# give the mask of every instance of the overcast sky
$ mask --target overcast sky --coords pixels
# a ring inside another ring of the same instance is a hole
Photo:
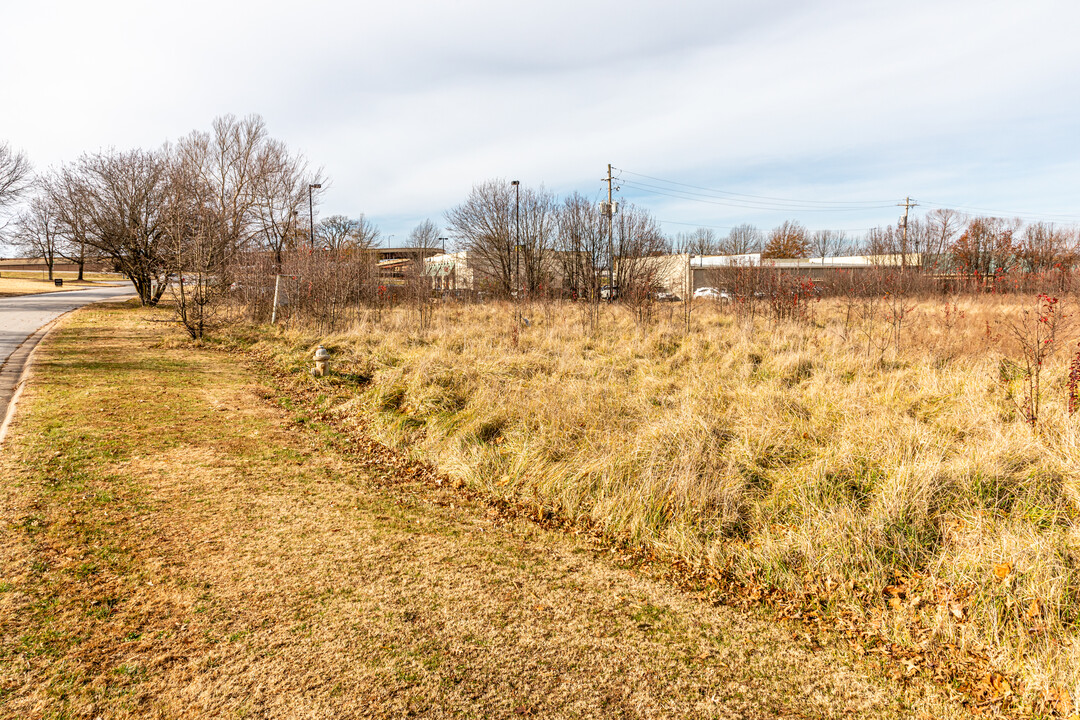
[[[700,225],[724,229],[748,221],[766,229],[791,218],[812,228],[858,230],[896,221],[905,195],[920,203],[919,212],[943,204],[1073,223],[1079,221],[1080,4],[1074,1],[887,2],[849,1],[669,2],[566,0],[526,3],[484,0],[363,2],[193,1],[179,3],[4,0],[0,18],[0,138],[25,151],[40,170],[103,148],[154,147],[209,125],[216,115],[259,113],[273,134],[304,153],[332,179],[319,213],[368,214],[396,244],[423,218],[444,224],[443,212],[464,200],[473,184],[492,178],[515,179],[563,194],[576,190],[599,199],[608,162],[616,166],[620,199],[650,208],[670,235]]]

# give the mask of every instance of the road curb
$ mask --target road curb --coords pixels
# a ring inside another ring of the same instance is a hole
[[[14,415],[16,403],[29,376],[33,355],[38,345],[59,322],[72,312],[104,302],[122,302],[133,296],[125,292],[115,295],[108,295],[77,304],[59,313],[24,339],[0,364],[0,446],[5,439]],[[40,293],[36,295],[49,295],[74,294],[99,288],[87,288],[56,293]],[[126,283],[108,285],[119,288],[125,288]]]
[[[20,396],[30,373],[33,355],[40,343],[62,319],[75,310],[73,309],[61,314],[40,328],[22,342],[0,367],[0,414],[3,418],[0,424],[0,447],[4,442]]]

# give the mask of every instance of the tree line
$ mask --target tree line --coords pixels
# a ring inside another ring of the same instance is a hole
[[[109,150],[84,154],[77,160],[24,179],[21,194],[30,196],[22,212],[14,218],[9,234],[15,245],[45,260],[50,267],[57,257],[83,267],[88,260],[103,260],[132,281],[143,305],[157,304],[171,275],[215,272],[220,282],[242,252],[257,248],[278,257],[299,238],[300,213],[323,180],[322,170],[312,168],[305,158],[269,135],[264,120],[255,114],[241,119],[230,115],[214,120],[210,131],[194,131],[175,143],[150,150]]]
[[[198,131],[153,150],[110,150],[85,154],[72,162],[34,174],[26,156],[0,143],[0,213],[20,203],[23,209],[6,223],[4,234],[26,253],[44,259],[49,269],[60,260],[83,267],[90,261],[103,261],[132,280],[142,304],[157,305],[170,283],[175,289],[183,323],[199,335],[209,309],[229,288],[240,289],[253,307],[268,308],[267,279],[279,274],[308,278],[307,298],[322,297],[329,307],[386,302],[392,294],[382,282],[373,249],[384,240],[379,228],[364,216],[332,215],[313,225],[313,209],[328,181],[322,170],[270,134],[261,116],[215,118],[208,131]],[[845,254],[864,254],[905,271],[968,276],[981,285],[1017,271],[1029,274],[1070,272],[1080,256],[1080,234],[1073,228],[994,217],[968,216],[943,208],[853,237],[833,229],[811,232],[798,221],[787,220],[767,232],[745,223],[722,235],[708,227],[668,237],[649,210],[629,203],[615,209],[576,192],[561,198],[544,189],[493,179],[476,184],[465,200],[445,213],[446,234],[429,218],[416,226],[403,244],[420,250],[465,250],[480,286],[496,295],[642,299],[657,290],[657,264],[649,260],[665,254],[716,255],[760,254],[762,258],[825,258]],[[423,295],[423,268],[417,267],[411,284]]]
[[[970,216],[952,209],[940,208],[899,222],[895,225],[873,228],[860,237],[833,230],[810,231],[797,221],[786,221],[766,233],[749,224],[737,226],[724,238],[708,227],[676,235],[672,242],[673,251],[700,255],[733,255],[759,253],[763,259],[784,258],[828,258],[843,254],[868,256],[903,268],[943,274],[969,275],[979,281],[990,281],[993,277],[1013,272],[1036,273],[1070,270],[1080,262],[1080,233],[1077,228],[1046,222],[1024,223],[1021,219],[986,216]]]
[[[665,253],[669,246],[658,221],[645,209],[630,204],[613,213],[607,213],[582,194],[575,192],[561,200],[545,189],[514,186],[503,180],[490,180],[474,186],[466,201],[446,212],[447,224],[456,247],[470,254],[470,264],[479,269],[489,290],[499,293],[549,294],[556,291],[582,297],[598,297],[601,287],[609,282],[622,290],[643,285],[649,272],[647,264],[640,260]]]

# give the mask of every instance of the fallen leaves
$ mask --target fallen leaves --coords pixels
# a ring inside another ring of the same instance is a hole
[[[1042,704],[1044,709],[1065,716],[1070,716],[1070,720],[1078,716],[1070,714],[1074,711],[1074,707],[1070,695],[1067,690],[1059,686],[1052,686],[1043,692],[1041,695]]]
[[[1007,678],[1000,673],[992,672],[983,675],[975,682],[964,687],[965,691],[971,696],[975,703],[975,709],[986,707],[992,705],[1003,703],[1014,695],[1013,687]]]

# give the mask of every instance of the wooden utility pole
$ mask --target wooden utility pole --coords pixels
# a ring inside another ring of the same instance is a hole
[[[910,209],[919,205],[915,202],[908,195],[904,202],[896,204],[905,208],[903,219],[903,225],[902,246],[901,250],[902,256],[902,267],[906,267],[907,263],[908,237],[908,222]]]
[[[691,255],[687,251],[684,300],[684,313],[685,333],[689,336],[693,294],[693,272],[691,262]]]
[[[614,299],[614,261],[613,238],[613,218],[614,212],[612,182],[612,166],[609,162],[607,166],[607,176],[601,180],[607,181],[608,191],[608,199],[605,208],[605,213],[608,219],[609,262],[609,274],[608,297],[609,301]]]

